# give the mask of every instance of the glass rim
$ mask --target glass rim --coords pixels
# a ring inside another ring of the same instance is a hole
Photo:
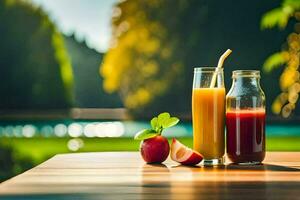
[[[232,71],[232,78],[241,77],[247,77],[260,78],[260,71],[258,70],[236,70]]]
[[[199,73],[197,72],[206,73],[218,73],[223,72],[223,68],[211,67],[195,67],[194,69],[194,73]]]

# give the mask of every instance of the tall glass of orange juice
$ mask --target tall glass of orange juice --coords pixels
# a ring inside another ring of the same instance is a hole
[[[224,160],[225,142],[224,128],[225,108],[225,98],[224,77],[222,68],[204,67],[199,68],[195,68],[194,71],[193,90],[192,95],[192,104],[193,126],[193,148],[204,156],[204,165],[218,165],[223,164]]]

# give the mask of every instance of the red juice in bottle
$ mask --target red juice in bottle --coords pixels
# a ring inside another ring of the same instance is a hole
[[[258,110],[228,110],[226,114],[226,119],[227,141],[227,154],[229,159],[234,163],[252,163],[254,164],[262,162],[265,156],[265,109],[260,109]]]

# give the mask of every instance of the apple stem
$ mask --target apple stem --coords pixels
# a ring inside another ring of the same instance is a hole
[[[163,129],[163,128],[162,127],[158,129],[159,136],[160,134],[161,136]]]

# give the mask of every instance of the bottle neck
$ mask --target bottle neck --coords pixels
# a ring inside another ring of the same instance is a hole
[[[236,87],[251,88],[258,88],[259,90],[260,86],[260,78],[258,77],[247,77],[239,76],[241,77],[237,77],[233,78],[233,85]]]

